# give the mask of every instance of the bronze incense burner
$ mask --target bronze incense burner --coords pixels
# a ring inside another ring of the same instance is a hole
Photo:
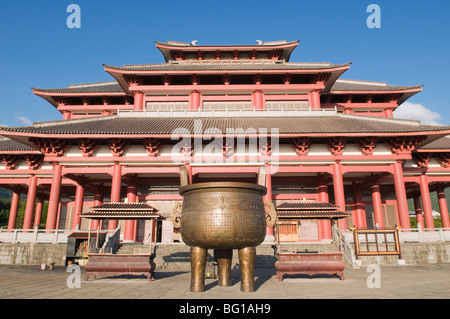
[[[214,182],[200,183],[189,185],[184,178],[185,174],[181,171],[182,186],[179,192],[184,198],[183,204],[175,207],[172,218],[175,227],[179,227],[183,241],[190,246],[191,270],[191,291],[196,292],[204,291],[204,283],[207,249],[215,249],[218,266],[219,286],[231,286],[231,265],[233,249],[238,249],[238,253],[241,272],[241,291],[248,292],[254,291],[254,272],[256,253],[255,247],[264,241],[266,233],[266,226],[273,226],[275,219],[274,210],[269,209],[267,218],[263,197],[266,193],[266,187],[262,185],[238,182]]]

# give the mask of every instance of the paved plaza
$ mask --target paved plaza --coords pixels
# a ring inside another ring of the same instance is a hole
[[[346,268],[344,281],[326,275],[310,277],[298,275],[286,276],[283,281],[278,281],[275,276],[275,269],[255,269],[255,292],[247,293],[240,292],[240,269],[232,269],[232,287],[219,287],[216,279],[205,279],[205,292],[193,293],[189,291],[190,281],[190,274],[188,270],[156,270],[156,280],[150,282],[143,276],[124,275],[116,277],[105,275],[85,281],[83,268],[79,268],[79,278],[76,272],[68,272],[66,267],[57,267],[53,270],[41,270],[39,266],[18,266],[0,265],[0,299],[7,299],[446,299],[450,298],[450,264],[433,264],[429,265],[419,265],[377,266],[373,269],[364,266],[359,269]],[[79,282],[79,289],[75,286]]]

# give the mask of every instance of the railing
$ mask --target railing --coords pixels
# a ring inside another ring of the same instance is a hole
[[[416,242],[420,243],[427,242],[445,242],[450,241],[450,228],[421,228],[419,223],[418,228],[408,228],[410,229],[403,228],[399,230],[399,234],[400,242]]]
[[[7,243],[37,243],[60,244],[67,244],[67,237],[75,231],[78,233],[84,232],[87,233],[90,231],[71,230],[55,229],[57,230],[37,229],[0,229],[0,243],[4,242]]]
[[[399,228],[399,239],[400,243],[407,242],[450,242],[450,228],[421,228],[419,224],[418,228]],[[353,244],[354,239],[352,231],[348,229],[339,230],[337,227],[334,234],[334,239],[336,243],[339,243],[339,237],[341,237],[341,241]]]
[[[350,230],[342,230],[337,227],[333,227],[333,240],[335,244],[339,249],[339,250],[342,254],[347,260],[350,264],[354,264],[355,260],[355,258],[353,250],[353,246],[351,243],[353,242],[353,238],[352,233]]]
[[[174,110],[123,110],[117,109],[117,115],[123,117],[212,117],[210,116],[219,117],[261,117],[284,116],[331,116],[337,114],[337,109],[336,106],[334,108],[320,109],[310,109],[299,110],[285,109],[282,107],[276,110],[263,109],[241,110],[235,110],[226,108],[224,109],[196,109]]]
[[[400,228],[398,231],[398,235],[399,243],[429,243],[450,242],[450,228],[421,228],[419,224],[418,228]],[[351,265],[357,263],[355,252],[354,236],[352,231],[348,229],[340,229],[335,226],[333,233],[333,241]]]

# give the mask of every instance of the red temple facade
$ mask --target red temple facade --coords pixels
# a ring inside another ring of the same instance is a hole
[[[103,66],[115,81],[75,85],[57,89],[33,89],[33,93],[45,99],[62,114],[62,120],[36,123],[26,127],[1,127],[0,154],[0,187],[13,191],[8,229],[32,229],[43,224],[48,231],[59,229],[88,229],[88,225],[81,217],[82,212],[106,202],[144,202],[156,208],[162,216],[169,217],[176,202],[183,199],[178,193],[180,166],[187,166],[191,182],[229,180],[255,183],[260,166],[266,166],[268,191],[265,200],[272,200],[276,208],[302,203],[303,209],[290,217],[284,213],[279,233],[288,241],[326,241],[332,238],[332,220],[308,210],[305,202],[316,208],[332,206],[350,215],[339,222],[339,228],[410,227],[407,198],[414,198],[417,222],[425,228],[434,228],[430,192],[437,192],[443,227],[450,227],[445,190],[450,181],[450,127],[422,125],[416,121],[393,119],[393,113],[400,104],[422,90],[422,86],[396,86],[378,82],[341,79],[351,64],[311,63],[290,62],[290,56],[299,41],[258,42],[254,45],[197,45],[196,41],[189,43],[170,41],[156,44],[165,61],[159,64]],[[126,220],[121,225],[123,242],[142,242],[150,231],[146,221]],[[171,221],[159,221],[159,241],[172,242],[179,239]],[[23,225],[16,223],[20,194],[27,194]],[[48,212],[45,221],[42,216],[43,201],[48,201]],[[111,220],[102,228],[115,229],[119,222]],[[268,237],[273,234],[273,229],[267,228]],[[90,227],[97,229],[98,221]]]

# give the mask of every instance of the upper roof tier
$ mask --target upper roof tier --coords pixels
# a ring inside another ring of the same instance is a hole
[[[193,133],[208,134],[217,134],[217,132],[237,132],[236,134],[251,134],[252,130],[265,130],[278,129],[276,133],[281,137],[285,135],[314,136],[365,136],[369,135],[378,136],[421,135],[440,135],[444,136],[450,134],[450,126],[442,126],[422,125],[417,121],[404,120],[367,116],[344,114],[330,111],[326,112],[284,112],[287,114],[272,115],[267,112],[243,112],[235,111],[222,114],[212,112],[208,114],[192,112],[184,112],[180,115],[175,112],[150,112],[139,116],[132,113],[127,113],[111,116],[103,116],[78,119],[35,123],[31,126],[21,127],[0,127],[0,134],[10,138],[23,137],[35,137],[56,138],[73,137],[80,138],[85,137],[108,138],[125,136],[129,138],[163,136],[171,138],[174,132],[183,128],[180,132],[188,131]],[[200,122],[202,131],[198,126]]]
[[[312,62],[288,62],[291,53],[298,45],[299,41],[284,41],[264,42],[257,40],[257,44],[243,45],[198,45],[197,41],[187,42],[156,42],[156,46],[164,55],[166,63],[137,64],[118,66],[104,64],[104,70],[113,77],[116,81],[70,85],[65,88],[55,88],[51,89],[33,88],[33,93],[45,99],[63,113],[67,112],[98,114],[104,110],[103,106],[108,105],[114,113],[117,108],[127,109],[135,103],[133,95],[137,92],[149,95],[188,95],[195,90],[205,95],[220,94],[249,95],[258,90],[266,94],[309,94],[315,90],[320,90],[322,104],[345,103],[340,100],[351,100],[355,103],[363,104],[367,101],[379,103],[397,101],[395,107],[422,90],[422,86],[408,86],[388,85],[387,83],[339,79],[350,67],[351,63],[334,64],[327,62],[318,63]]]
[[[284,60],[288,61],[292,51],[298,46],[299,40],[289,42],[285,40],[280,41],[264,42],[257,39],[256,44],[250,45],[198,45],[196,39],[190,43],[173,41],[161,42],[155,41],[157,47],[162,53],[167,62],[173,60],[205,60],[228,59],[232,60],[249,59],[261,59]]]

